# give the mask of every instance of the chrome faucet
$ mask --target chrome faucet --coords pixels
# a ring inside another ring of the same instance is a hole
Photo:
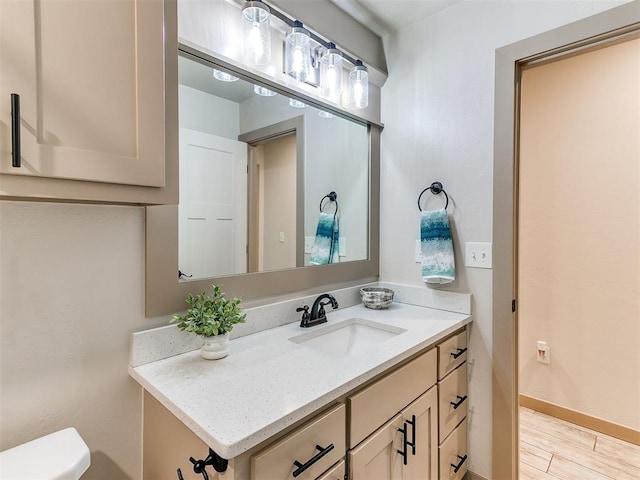
[[[313,304],[310,313],[308,305],[303,305],[305,306],[296,309],[297,312],[303,312],[300,326],[304,328],[315,326],[327,322],[326,313],[324,307],[330,304],[333,309],[337,309],[339,305],[336,299],[332,295],[325,293],[316,298]],[[322,301],[326,299],[326,303]]]

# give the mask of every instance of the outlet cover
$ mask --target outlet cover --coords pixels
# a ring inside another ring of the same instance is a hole
[[[475,268],[483,268],[492,269],[492,243],[478,242],[465,242],[465,266]]]
[[[416,263],[422,263],[422,258],[421,243],[420,239],[415,241],[414,252],[414,259]]]
[[[304,251],[309,254],[312,253],[313,245],[314,247],[315,237],[311,236],[306,236],[305,238],[305,242]]]
[[[339,256],[344,257],[347,255],[346,252],[346,237],[339,237],[339,253],[338,251]]]

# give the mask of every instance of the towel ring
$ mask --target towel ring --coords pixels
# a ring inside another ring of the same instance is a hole
[[[422,195],[428,190],[430,190],[432,194],[437,195],[441,193],[444,193],[446,199],[445,210],[447,209],[449,202],[449,198],[441,183],[436,181],[432,183],[429,187],[425,188],[420,194],[418,198],[418,207],[420,212],[423,212],[420,204]]]
[[[336,204],[336,210],[334,214],[334,215],[338,213],[337,212],[339,207],[339,205],[337,201],[337,196],[336,192],[332,191],[321,199],[319,209],[321,213],[323,210],[323,203],[325,199],[329,199],[329,201],[337,203]]]

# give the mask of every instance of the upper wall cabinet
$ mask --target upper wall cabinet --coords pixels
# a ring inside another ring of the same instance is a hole
[[[176,167],[177,159],[176,136],[177,59],[176,6],[174,1],[123,0],[110,1],[2,0],[0,8],[0,196],[8,198],[71,200],[145,204],[177,203]]]

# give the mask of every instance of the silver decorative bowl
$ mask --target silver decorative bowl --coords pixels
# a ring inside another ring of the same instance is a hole
[[[360,289],[362,301],[365,307],[373,309],[387,309],[392,302],[394,295],[394,291],[388,288],[376,287],[365,287]]]

